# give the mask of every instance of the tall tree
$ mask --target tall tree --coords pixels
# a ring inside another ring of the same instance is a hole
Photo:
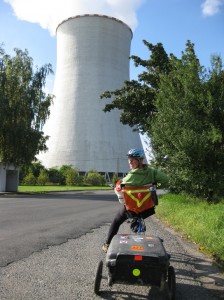
[[[171,186],[178,191],[186,191],[199,196],[208,196],[213,191],[221,196],[224,191],[223,185],[224,177],[224,127],[223,123],[224,113],[224,74],[220,57],[213,57],[214,61],[212,70],[208,72],[201,66],[194,52],[194,45],[188,42],[185,50],[182,54],[181,60],[171,55],[170,63],[172,71],[167,75],[161,74],[160,87],[155,100],[155,105],[158,112],[152,122],[150,129],[152,144],[157,162],[164,163],[170,175],[171,181]]]
[[[161,43],[154,45],[144,40],[143,42],[151,53],[149,60],[144,60],[134,55],[130,57],[133,60],[136,67],[143,66],[145,70],[138,76],[138,80],[125,81],[123,87],[114,91],[107,91],[101,95],[101,98],[108,98],[112,99],[112,102],[105,105],[104,112],[109,112],[116,108],[121,110],[120,121],[124,124],[130,125],[133,129],[143,133],[148,131],[155,108],[154,101],[156,93],[157,92],[160,79],[160,73],[168,73],[170,68],[169,65],[169,58]]]
[[[49,108],[53,98],[51,95],[45,93],[43,89],[46,83],[46,77],[49,73],[53,73],[50,63],[34,70],[33,65],[33,60],[28,54],[27,50],[23,51],[18,49],[14,49],[15,53],[14,57],[5,54],[4,48],[0,48],[0,160],[7,164],[12,163],[18,166],[30,163],[38,152],[47,150],[46,145],[47,138],[42,131],[42,127],[50,113]]]
[[[151,53],[150,59],[146,61],[134,56],[135,65],[144,67],[145,71],[138,76],[138,81],[127,81],[121,89],[111,92],[105,92],[101,97],[114,98],[111,103],[106,105],[104,111],[109,111],[115,108],[121,109],[121,122],[129,125],[140,131],[147,133],[150,138],[156,164],[165,168],[170,175],[172,188],[177,191],[187,191],[199,196],[209,195],[214,190],[219,195],[224,193],[223,183],[224,177],[224,125],[223,121],[224,115],[224,74],[221,57],[213,55],[212,62],[212,67],[209,71],[202,67],[194,51],[194,44],[188,41],[180,59],[171,54],[168,56],[163,48],[162,44],[153,45],[144,41]]]

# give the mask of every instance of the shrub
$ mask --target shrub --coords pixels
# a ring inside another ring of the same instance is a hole
[[[23,182],[23,184],[28,185],[35,185],[36,183],[36,179],[32,172],[30,172],[24,177]]]
[[[47,182],[49,182],[49,176],[46,170],[41,170],[39,175],[37,179],[37,183],[40,185],[46,185]]]
[[[79,181],[79,174],[78,169],[74,168],[69,168],[71,169],[67,169],[65,173],[65,179],[66,185],[70,186],[73,185],[78,185]]]
[[[93,170],[92,170],[90,171],[89,171],[85,179],[85,183],[91,185],[96,186],[100,186],[105,185],[106,181],[103,175],[99,174],[97,171]]]
[[[65,177],[62,172],[60,172],[59,168],[53,167],[48,170],[49,177],[49,181],[54,184],[65,185]]]

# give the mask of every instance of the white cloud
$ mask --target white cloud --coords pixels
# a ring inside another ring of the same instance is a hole
[[[216,14],[220,11],[220,7],[224,4],[224,0],[205,0],[205,2],[201,5],[203,14],[206,16],[212,16]]]
[[[102,14],[114,17],[120,19],[128,25],[134,30],[137,25],[137,21],[136,12],[139,7],[143,4],[145,0],[3,0],[7,3],[10,4],[17,18],[23,20],[34,23],[39,23],[41,27],[49,30],[52,35],[54,36],[57,25],[64,20],[68,18],[76,15],[85,14]]]

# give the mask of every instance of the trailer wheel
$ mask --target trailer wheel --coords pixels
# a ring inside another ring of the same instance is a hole
[[[94,285],[94,290],[95,294],[99,295],[97,294],[99,294],[100,285],[102,277],[103,263],[102,259],[101,261],[99,261],[96,271],[96,275]]]
[[[176,282],[175,271],[173,267],[171,266],[169,266],[168,269],[168,299],[171,300],[175,300],[176,292]]]

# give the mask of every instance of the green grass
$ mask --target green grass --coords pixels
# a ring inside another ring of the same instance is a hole
[[[159,204],[156,210],[156,215],[169,224],[175,229],[181,232],[189,239],[199,244],[199,249],[208,252],[214,256],[214,258],[224,266],[224,200],[216,204],[210,204],[205,201],[184,195],[165,194],[167,195],[160,196]]]
[[[18,192],[21,193],[42,193],[46,192],[63,191],[68,191],[87,190],[111,190],[111,187],[107,186],[51,186],[53,185],[49,186],[45,185],[47,186],[19,186],[18,188]]]

